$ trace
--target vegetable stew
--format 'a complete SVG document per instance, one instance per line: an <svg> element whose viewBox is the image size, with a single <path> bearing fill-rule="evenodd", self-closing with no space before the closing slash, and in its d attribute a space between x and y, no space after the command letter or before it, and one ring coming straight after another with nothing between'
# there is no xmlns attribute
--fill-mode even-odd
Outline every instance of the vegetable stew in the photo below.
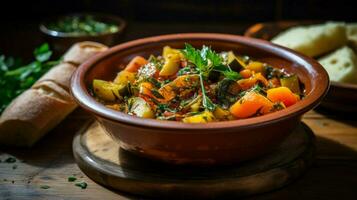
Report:
<svg viewBox="0 0 357 200"><path fill-rule="evenodd" d="M94 97L106 107L139 117L166 120L181 121L187 123L201 123L241 119L263 115L280 110L293 105L303 97L303 86L296 75L287 73L284 69L279 69L253 59L247 56L238 56L232 51L218 53L207 46L197 49L186 43L184 49L175 49L165 45L162 55L156 56L152 55L147 59L140 56L134 57L123 70L119 72L113 81L94 79L92 91Z"/></svg>

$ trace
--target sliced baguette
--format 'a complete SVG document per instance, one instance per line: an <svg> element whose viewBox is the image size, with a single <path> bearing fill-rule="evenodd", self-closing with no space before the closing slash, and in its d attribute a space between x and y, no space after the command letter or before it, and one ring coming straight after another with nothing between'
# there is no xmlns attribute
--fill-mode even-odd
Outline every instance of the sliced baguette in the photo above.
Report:
<svg viewBox="0 0 357 200"><path fill-rule="evenodd" d="M357 23L349 23L351 24L347 24L347 37L349 42L356 52L357 50Z"/></svg>
<svg viewBox="0 0 357 200"><path fill-rule="evenodd" d="M74 110L77 106L69 93L70 78L76 67L92 56L107 49L107 47L101 44L93 42L82 42L76 44L65 54L63 63L56 66L43 76L28 90L23 93L13 100L11 104L6 108L0 117L0 144L8 146L31 146L53 128L57 125L70 113Z"/></svg>
<svg viewBox="0 0 357 200"><path fill-rule="evenodd" d="M316 25L294 27L287 30L281 33L272 39L272 42L292 49L311 57L319 56L342 46L347 43L346 28L344 23L332 22L328 22L328 23Z"/></svg>
<svg viewBox="0 0 357 200"><path fill-rule="evenodd" d="M86 41L85 42L81 42L74 45L65 53L64 58L63 57L64 62L72 63L76 65L79 65L86 61L87 59L96 54L99 52L100 52L104 51L108 49L108 47L102 44L94 42Z"/></svg>
<svg viewBox="0 0 357 200"><path fill-rule="evenodd" d="M23 146L31 146L47 132L53 128L58 124L71 112L76 108L76 105L69 93L54 83L49 81L45 81L35 87L36 88L32 88L19 95L6 109L0 119L0 145Z"/></svg>
<svg viewBox="0 0 357 200"><path fill-rule="evenodd" d="M325 68L329 75L331 81L343 82L348 83L357 83L357 58L353 50L346 46L343 47L318 60L323 67Z"/></svg>
<svg viewBox="0 0 357 200"><path fill-rule="evenodd" d="M40 78L35 84L34 87L39 84L45 81L50 81L54 82L68 91L69 91L70 83L71 76L76 69L76 66L70 63L62 63L54 67Z"/></svg>

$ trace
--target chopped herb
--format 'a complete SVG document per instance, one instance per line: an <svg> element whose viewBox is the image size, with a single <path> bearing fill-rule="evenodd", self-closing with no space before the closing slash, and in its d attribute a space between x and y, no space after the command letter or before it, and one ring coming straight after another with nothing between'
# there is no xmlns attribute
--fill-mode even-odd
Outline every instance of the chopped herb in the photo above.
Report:
<svg viewBox="0 0 357 200"><path fill-rule="evenodd" d="M41 185L40 188L43 189L49 189L51 187L47 185Z"/></svg>
<svg viewBox="0 0 357 200"><path fill-rule="evenodd" d="M87 187L87 183L85 182L79 182L81 183L76 183L75 186L77 186L81 188L82 189L86 189Z"/></svg>
<svg viewBox="0 0 357 200"><path fill-rule="evenodd" d="M68 178L68 182L73 182L77 180L77 178L73 176L69 176Z"/></svg>
<svg viewBox="0 0 357 200"><path fill-rule="evenodd" d="M13 170L17 169L17 165L13 165L12 168Z"/></svg>

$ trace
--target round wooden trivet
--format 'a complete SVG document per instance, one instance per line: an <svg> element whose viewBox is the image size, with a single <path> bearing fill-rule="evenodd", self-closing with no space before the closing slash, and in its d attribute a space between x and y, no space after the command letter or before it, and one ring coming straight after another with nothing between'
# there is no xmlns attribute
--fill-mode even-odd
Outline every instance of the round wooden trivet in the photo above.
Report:
<svg viewBox="0 0 357 200"><path fill-rule="evenodd" d="M287 139L270 154L260 158L231 166L208 167L176 166L169 165L139 157L119 148L118 143L112 140L96 122L86 126L86 127L75 136L73 143L73 148L75 160L83 172L95 181L105 186L122 191L147 197L176 198L184 199L191 198L221 198L245 196L270 191L281 187L291 182L300 176L308 167L312 162L314 158L315 148L315 142L313 133L305 124L301 123L297 129L293 131Z"/></svg>

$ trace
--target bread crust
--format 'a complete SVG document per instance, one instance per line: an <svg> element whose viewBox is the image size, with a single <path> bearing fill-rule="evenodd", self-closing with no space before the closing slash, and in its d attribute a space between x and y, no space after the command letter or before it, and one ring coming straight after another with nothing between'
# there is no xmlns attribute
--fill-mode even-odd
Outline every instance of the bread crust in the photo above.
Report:
<svg viewBox="0 0 357 200"><path fill-rule="evenodd" d="M92 56L107 49L107 47L101 44L93 42L82 42L73 45L64 56L63 62L58 65L53 67L50 71L45 74L29 89L24 92L12 101L10 105L6 108L0 117L0 146L31 146L48 132L56 126L69 114L74 110L77 106L69 92L70 82L71 77L77 66L81 64Z"/></svg>
<svg viewBox="0 0 357 200"><path fill-rule="evenodd" d="M64 56L64 62L73 63L71 64L79 65L86 61L88 58L100 52L104 51L108 49L108 47L102 44L94 42L86 41L84 42L82 42L74 44L67 52Z"/></svg>
<svg viewBox="0 0 357 200"><path fill-rule="evenodd" d="M45 74L35 83L33 87L35 87L39 84L45 81L51 81L57 84L62 87L68 91L69 91L70 85L70 80L72 75L76 69L76 66L70 63L60 63L60 64L54 67Z"/></svg>

